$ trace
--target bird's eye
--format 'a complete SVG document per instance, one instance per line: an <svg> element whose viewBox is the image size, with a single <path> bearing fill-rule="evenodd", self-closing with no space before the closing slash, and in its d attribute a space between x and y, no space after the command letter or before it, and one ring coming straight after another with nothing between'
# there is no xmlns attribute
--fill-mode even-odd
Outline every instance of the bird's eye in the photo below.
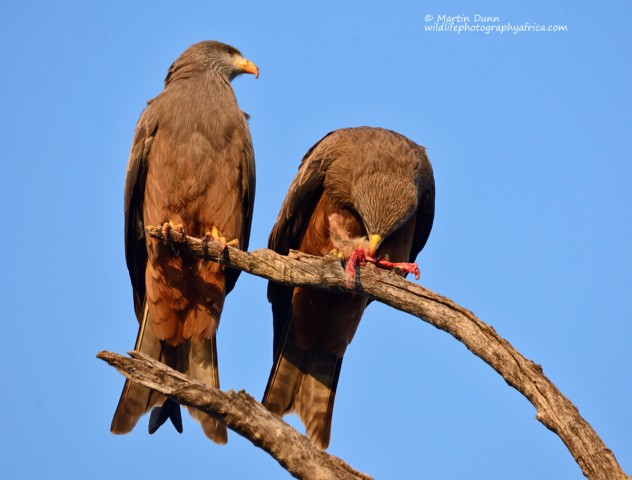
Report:
<svg viewBox="0 0 632 480"><path fill-rule="evenodd" d="M234 55L235 51L235 50L230 48L226 48L226 53L230 55Z"/></svg>

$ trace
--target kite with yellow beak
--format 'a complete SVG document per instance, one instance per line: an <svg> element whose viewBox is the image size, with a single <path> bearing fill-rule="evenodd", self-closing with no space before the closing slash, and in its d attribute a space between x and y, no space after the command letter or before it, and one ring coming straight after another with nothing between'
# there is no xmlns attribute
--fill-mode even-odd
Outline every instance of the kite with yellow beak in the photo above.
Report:
<svg viewBox="0 0 632 480"><path fill-rule="evenodd" d="M375 254L380 245L382 241L382 237L380 235L374 234L370 234L369 237L369 250L368 252L370 257L375 257Z"/></svg>
<svg viewBox="0 0 632 480"><path fill-rule="evenodd" d="M259 74L259 69L254 63L247 59L239 55L235 60L235 64L239 69L245 73L249 73L255 75L255 78L258 78Z"/></svg>

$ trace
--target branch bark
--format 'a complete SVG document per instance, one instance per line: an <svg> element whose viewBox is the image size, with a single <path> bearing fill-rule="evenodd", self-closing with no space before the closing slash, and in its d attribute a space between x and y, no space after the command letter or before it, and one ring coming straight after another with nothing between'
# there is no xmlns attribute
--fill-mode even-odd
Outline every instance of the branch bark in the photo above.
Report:
<svg viewBox="0 0 632 480"><path fill-rule="evenodd" d="M340 459L317 448L310 441L276 415L271 413L244 391L236 392L232 391L224 392L195 381L140 352L130 352L131 358L102 350L97 356L111 365L128 378L166 395L181 404L197 408L224 422L227 426L270 454L293 476L300 479L319 480L372 480L369 476L355 470Z"/></svg>
<svg viewBox="0 0 632 480"><path fill-rule="evenodd" d="M224 248L215 242L206 243L199 239L187 237L179 241L180 235L172 232L174 246L193 255L259 276L282 284L361 294L415 316L452 335L502 376L508 384L524 395L536 408L536 419L559 436L571 453L587 478L594 480L628 479L614 456L593 429L581 416L576 408L543 373L542 367L527 359L489 326L476 317L473 313L450 300L391 272L378 269L372 265L363 266L357 270L355 281L348 286L346 274L339 260L332 257L315 257L292 251L289 256L281 256L270 250L262 249L248 253L231 247ZM152 237L163 240L162 229L157 228L147 231Z"/></svg>

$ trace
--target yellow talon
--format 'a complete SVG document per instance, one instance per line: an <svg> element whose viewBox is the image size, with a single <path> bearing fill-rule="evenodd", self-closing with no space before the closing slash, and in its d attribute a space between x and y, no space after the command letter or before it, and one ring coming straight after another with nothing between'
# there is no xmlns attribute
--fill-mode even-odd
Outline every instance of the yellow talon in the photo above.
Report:
<svg viewBox="0 0 632 480"><path fill-rule="evenodd" d="M345 256L336 248L335 248L330 251L330 254L337 258L341 260L345 260Z"/></svg>
<svg viewBox="0 0 632 480"><path fill-rule="evenodd" d="M211 231L206 233L206 237L209 241L211 237L217 242L220 243L223 248L225 248L228 246L234 247L238 247L239 243L239 239L234 239L230 241L226 242L226 237L220 236L218 228L215 226L213 226Z"/></svg>
<svg viewBox="0 0 632 480"><path fill-rule="evenodd" d="M173 226L172 222L165 222L162 226L162 233L165 241L170 240L170 233L173 228Z"/></svg>

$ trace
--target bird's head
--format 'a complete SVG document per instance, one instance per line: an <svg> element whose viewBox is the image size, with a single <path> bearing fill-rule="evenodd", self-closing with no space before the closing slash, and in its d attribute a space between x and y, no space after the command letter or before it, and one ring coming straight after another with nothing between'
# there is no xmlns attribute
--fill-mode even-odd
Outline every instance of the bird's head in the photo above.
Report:
<svg viewBox="0 0 632 480"><path fill-rule="evenodd" d="M189 78L193 76L210 70L217 73L228 81L232 81L237 76L244 73L254 74L257 79L259 75L259 69L254 63L244 57L239 50L229 45L216 41L203 41L191 46L184 52L180 56L172 65L169 70L165 83L168 84L180 78Z"/></svg>
<svg viewBox="0 0 632 480"><path fill-rule="evenodd" d="M360 176L353 184L351 190L351 197L355 208L364 225L369 243L369 255L373 257L383 241L405 223L416 211L418 203L418 188L413 178L398 175L394 172L386 171L378 171L371 174Z"/></svg>
<svg viewBox="0 0 632 480"><path fill-rule="evenodd" d="M259 69L254 63L244 57L238 49L220 42L210 41L205 43L210 67L217 71L229 80L233 79L240 74L247 73L255 75L257 79L259 75Z"/></svg>

